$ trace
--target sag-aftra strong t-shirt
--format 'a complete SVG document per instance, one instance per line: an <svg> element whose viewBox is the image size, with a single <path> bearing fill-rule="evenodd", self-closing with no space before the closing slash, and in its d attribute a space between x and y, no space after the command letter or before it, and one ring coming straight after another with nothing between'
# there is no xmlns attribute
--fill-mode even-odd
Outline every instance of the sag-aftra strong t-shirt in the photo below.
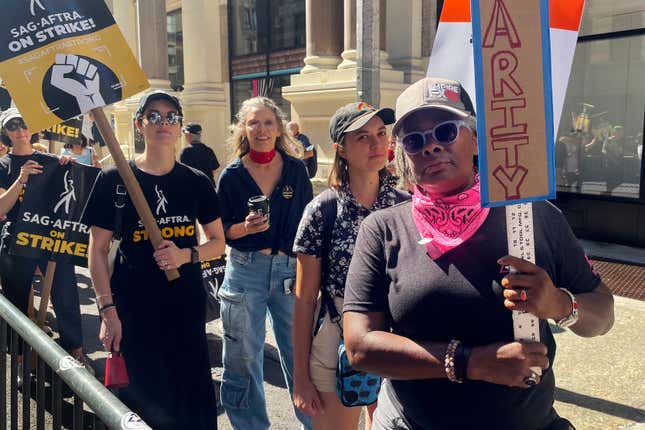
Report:
<svg viewBox="0 0 645 430"><path fill-rule="evenodd" d="M203 225L210 223L220 217L218 199L212 184L204 174L181 163L176 163L169 173L159 176L149 174L138 169L134 163L130 163L136 178L150 207L164 238L173 241L180 249L198 245L195 221ZM120 250L128 266L134 268L139 272L163 276L153 258L153 250L148 233L143 226L129 197L122 212L121 244ZM85 220L88 224L115 231L115 210L116 188L122 181L116 169L112 168L102 173L86 210Z"/></svg>

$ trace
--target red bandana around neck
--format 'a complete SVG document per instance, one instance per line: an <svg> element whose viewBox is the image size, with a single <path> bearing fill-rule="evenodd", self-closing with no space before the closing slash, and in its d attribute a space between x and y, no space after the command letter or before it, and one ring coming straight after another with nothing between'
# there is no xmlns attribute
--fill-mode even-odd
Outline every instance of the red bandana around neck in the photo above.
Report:
<svg viewBox="0 0 645 430"><path fill-rule="evenodd" d="M276 150L272 149L271 151L265 152L256 151L252 149L249 150L249 155L252 161L259 164L266 164L272 161L276 154Z"/></svg>
<svg viewBox="0 0 645 430"><path fill-rule="evenodd" d="M432 198L426 195L420 186L415 186L412 201L412 210L413 218L422 239L419 243L425 245L428 254L432 259L436 259L465 242L481 227L491 209L481 207L479 175L475 175L475 184L471 188L455 195L441 198Z"/></svg>

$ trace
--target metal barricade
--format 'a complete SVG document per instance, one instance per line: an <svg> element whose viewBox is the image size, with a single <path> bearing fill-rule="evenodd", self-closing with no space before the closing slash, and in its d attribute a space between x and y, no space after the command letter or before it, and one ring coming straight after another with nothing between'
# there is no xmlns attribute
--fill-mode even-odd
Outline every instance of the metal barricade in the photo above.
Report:
<svg viewBox="0 0 645 430"><path fill-rule="evenodd" d="M12 304L4 295L0 294L0 405L0 430L6 430L8 422L11 430L35 428L39 430L47 428L60 429L64 426L75 429L150 429L138 416L131 411L80 364ZM73 405L64 400L64 392L69 387L73 392ZM7 376L10 380L7 400ZM85 411L85 403L92 412ZM6 350L9 354L9 364L7 358ZM32 424L32 416L35 420L35 425ZM9 376L7 372L7 363L9 366Z"/></svg>

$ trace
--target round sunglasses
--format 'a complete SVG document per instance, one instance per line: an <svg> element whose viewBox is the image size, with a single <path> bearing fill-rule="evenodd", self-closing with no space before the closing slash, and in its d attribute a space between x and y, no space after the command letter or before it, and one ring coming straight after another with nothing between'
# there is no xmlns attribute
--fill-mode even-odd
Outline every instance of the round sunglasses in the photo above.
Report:
<svg viewBox="0 0 645 430"><path fill-rule="evenodd" d="M423 132L412 132L405 134L397 139L407 154L413 155L421 152L428 141L431 136L437 144L445 147L455 142L459 134L460 127L470 128L468 124L462 120L450 120L439 123L431 129Z"/></svg>
<svg viewBox="0 0 645 430"><path fill-rule="evenodd" d="M22 118L16 118L7 122L4 127L7 131L14 132L20 128L27 130L28 128L26 124Z"/></svg>
<svg viewBox="0 0 645 430"><path fill-rule="evenodd" d="M157 125L161 124L163 122L164 118L159 112L155 111L150 111L145 117L150 124ZM174 125L180 122L183 117L176 112L170 112L167 113L165 118L166 122L170 125Z"/></svg>

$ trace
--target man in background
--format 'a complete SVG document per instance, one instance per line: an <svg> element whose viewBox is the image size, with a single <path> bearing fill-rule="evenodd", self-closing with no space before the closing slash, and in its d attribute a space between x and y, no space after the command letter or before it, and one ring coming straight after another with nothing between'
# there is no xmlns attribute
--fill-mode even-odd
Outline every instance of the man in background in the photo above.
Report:
<svg viewBox="0 0 645 430"><path fill-rule="evenodd" d="M313 178L316 174L317 170L317 154L314 145L310 143L310 141L308 137L300 132L298 122L292 121L287 124L288 130L292 136L296 138L303 146L304 152L302 159L308 171L309 178Z"/></svg>
<svg viewBox="0 0 645 430"><path fill-rule="evenodd" d="M181 162L202 172L206 175L215 187L215 172L220 166L213 150L201 142L201 138L202 128L200 124L196 123L188 123L182 130L184 135L185 145L180 155L180 162Z"/></svg>

